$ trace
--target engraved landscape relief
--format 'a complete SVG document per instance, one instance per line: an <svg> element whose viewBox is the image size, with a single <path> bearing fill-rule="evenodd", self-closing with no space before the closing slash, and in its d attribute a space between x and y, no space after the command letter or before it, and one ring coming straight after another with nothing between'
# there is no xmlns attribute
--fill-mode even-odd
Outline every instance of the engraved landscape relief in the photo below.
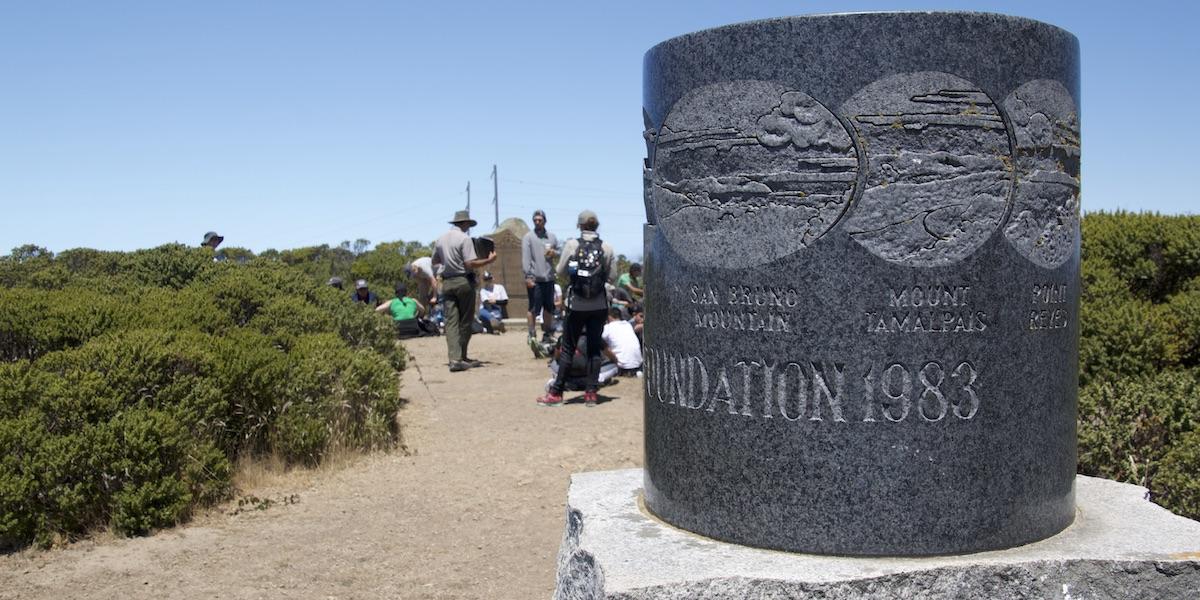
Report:
<svg viewBox="0 0 1200 600"><path fill-rule="evenodd" d="M1070 94L1062 84L1053 80L1035 80L1022 85L1005 99L1003 106L1012 124L1016 141L1016 161L1017 181L1012 212L1004 233L1009 242L1025 257L1038 266L1052 268L1062 265L1072 256L1078 244L1080 222L1080 128L1075 104Z"/></svg>
<svg viewBox="0 0 1200 600"><path fill-rule="evenodd" d="M956 263L974 252L996 231L1004 217L1012 186L1011 149L1006 129L996 105L972 83L955 76L938 72L919 72L890 76L872 83L855 94L840 109L855 129L868 166L863 194L844 225L852 238L876 255L890 261L920 268Z"/></svg>
<svg viewBox="0 0 1200 600"><path fill-rule="evenodd" d="M809 95L769 82L744 80L714 84L693 90L675 104L659 130L650 134L654 142L650 182L653 210L668 242L687 261L708 266L743 267L763 264L804 249L830 230L846 209L854 190L858 160L850 135L832 113Z"/></svg>

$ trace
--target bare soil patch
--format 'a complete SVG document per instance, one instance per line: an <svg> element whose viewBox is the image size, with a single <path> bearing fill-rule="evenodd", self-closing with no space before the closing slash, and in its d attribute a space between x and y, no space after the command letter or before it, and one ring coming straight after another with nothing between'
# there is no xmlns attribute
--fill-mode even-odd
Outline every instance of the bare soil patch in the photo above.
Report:
<svg viewBox="0 0 1200 600"><path fill-rule="evenodd" d="M244 478L239 497L253 496L261 502L230 503L181 527L144 538L120 539L104 536L46 552L33 550L0 556L0 598L415 598L546 598L553 592L556 551L561 537L568 480L572 472L626 468L642 465L642 380L630 378L601 390L602 404L588 409L570 393L566 407L542 408L533 403L549 375L544 361L532 358L520 327L504 336L474 336L471 353L487 366L459 373L447 372L443 337L406 341L412 359L404 375L403 395L410 401L401 414L407 451L344 459L334 467L272 475L259 473Z"/></svg>

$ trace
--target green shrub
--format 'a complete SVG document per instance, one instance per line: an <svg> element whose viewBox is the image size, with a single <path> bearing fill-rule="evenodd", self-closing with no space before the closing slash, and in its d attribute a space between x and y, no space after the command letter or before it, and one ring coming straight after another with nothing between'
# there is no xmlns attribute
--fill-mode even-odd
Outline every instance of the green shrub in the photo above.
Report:
<svg viewBox="0 0 1200 600"><path fill-rule="evenodd" d="M313 464L319 462L329 448L337 413L338 399L344 395L342 375L352 363L353 354L336 335L328 334L303 336L289 354L289 375L275 409L278 416L271 433L272 445L287 461Z"/></svg>
<svg viewBox="0 0 1200 600"><path fill-rule="evenodd" d="M41 397L40 408L53 419L52 431L69 431L85 424L107 421L126 408L151 408L171 411L200 436L219 439L225 435L230 415L223 393L214 378L215 361L209 348L214 344L211 336L189 331L133 330L103 336L75 349L49 354L36 363L39 368L56 376L53 385Z"/></svg>
<svg viewBox="0 0 1200 600"><path fill-rule="evenodd" d="M111 501L113 530L126 535L143 534L153 529L171 526L188 514L192 499L185 477L188 473L185 469L188 454L194 443L185 426L171 413L159 410L135 410L122 412L111 423L118 446L114 458L107 466L119 482Z"/></svg>
<svg viewBox="0 0 1200 600"><path fill-rule="evenodd" d="M1163 457L1154 481L1153 496L1156 502L1185 517L1200 520L1200 445L1200 430L1194 429L1180 437Z"/></svg>
<svg viewBox="0 0 1200 600"><path fill-rule="evenodd" d="M1081 473L1143 485L1153 490L1158 489L1155 480L1160 463L1171 448L1186 434L1196 429L1196 420L1200 410L1200 381L1193 372L1165 372L1151 376L1090 384L1082 390L1079 399L1079 469Z"/></svg>
<svg viewBox="0 0 1200 600"><path fill-rule="evenodd" d="M125 296L130 304L130 319L125 323L124 328L156 329L178 331L198 331L210 334L225 334L234 328L234 322L230 315L219 307L213 295L204 289L190 287L178 291L160 288L142 288Z"/></svg>
<svg viewBox="0 0 1200 600"><path fill-rule="evenodd" d="M184 246L180 244L168 244L151 249L134 251L125 256L123 268L139 283L147 286L180 289L205 272L216 268L213 250L209 248L200 248Z"/></svg>
<svg viewBox="0 0 1200 600"><path fill-rule="evenodd" d="M332 407L323 399L304 399L296 401L288 401L283 404L271 430L271 440L274 450L289 463L296 463L311 466L319 463L328 449L331 435L329 421L332 416Z"/></svg>
<svg viewBox="0 0 1200 600"><path fill-rule="evenodd" d="M27 544L33 540L46 514L37 506L40 488L38 477L40 473L39 455L47 434L34 413L0 419L0 448L4 448L4 452L0 452L0 549ZM7 383L0 378L0 384Z"/></svg>
<svg viewBox="0 0 1200 600"><path fill-rule="evenodd" d="M342 414L335 422L339 424L338 433L346 446L362 449L382 449L394 446L399 432L395 415L400 406L399 390L395 383L395 373L389 364L376 353L363 350L354 351L349 367L343 371L340 389L344 394L339 404L342 408Z"/></svg>
<svg viewBox="0 0 1200 600"><path fill-rule="evenodd" d="M124 536L140 534L185 520L194 509L229 497L234 459L276 453L289 464L317 465L334 446L359 449L390 448L398 438L396 415L400 402L397 373L406 360L387 318L352 302L308 273L277 260L251 259L247 253L235 253L240 260L213 261L213 251L174 244L127 254L74 248L57 256L34 246L18 248L0 263L0 401L0 546L47 545L105 526ZM379 257L388 268L396 267L395 257Z"/></svg>
<svg viewBox="0 0 1200 600"><path fill-rule="evenodd" d="M27 407L34 404L41 393L49 384L48 378L40 370L34 369L30 361L22 360L11 362L0 362L0 420L15 418Z"/></svg>
<svg viewBox="0 0 1200 600"><path fill-rule="evenodd" d="M1114 270L1120 279L1128 284L1130 290L1145 301L1162 302L1185 282L1200 273L1200 216L1165 216L1152 213L1132 213L1119 211L1114 213L1088 213L1082 223L1083 242L1081 250L1083 261L1103 264Z"/></svg>
<svg viewBox="0 0 1200 600"><path fill-rule="evenodd" d="M56 261L63 266L76 277L83 277L105 279L111 279L121 274L124 267L126 254L120 252L104 251L85 248L76 248L62 251L56 255Z"/></svg>
<svg viewBox="0 0 1200 600"><path fill-rule="evenodd" d="M216 367L213 377L228 405L226 434L215 440L229 457L243 454L260 455L270 452L267 436L276 414L276 403L285 395L284 387L289 377L288 357L283 351L275 347L267 336L248 330L236 330L214 341L214 354Z"/></svg>
<svg viewBox="0 0 1200 600"><path fill-rule="evenodd" d="M1174 338L1177 344L1180 364L1187 367L1193 367L1200 366L1200 287L1192 283L1186 290L1171 296L1166 306L1166 310L1174 327Z"/></svg>
<svg viewBox="0 0 1200 600"><path fill-rule="evenodd" d="M1096 380L1113 380L1150 374L1178 364L1181 351L1174 317L1165 307L1138 300L1130 300L1122 302L1096 302L1082 303L1080 311L1081 329L1080 354L1081 383L1085 385Z"/></svg>
<svg viewBox="0 0 1200 600"><path fill-rule="evenodd" d="M1156 500L1172 510L1194 515L1200 502L1200 491L1195 482L1196 433L1193 418L1198 407L1196 377L1200 363L1200 217L1119 212L1087 214L1083 220L1080 364L1079 471L1145 485Z"/></svg>
<svg viewBox="0 0 1200 600"><path fill-rule="evenodd" d="M49 352L77 346L107 331L117 328L129 320L129 311L121 299L97 293L70 290L50 291L26 289L0 289L0 304L6 308L0 312L0 360L32 359Z"/></svg>

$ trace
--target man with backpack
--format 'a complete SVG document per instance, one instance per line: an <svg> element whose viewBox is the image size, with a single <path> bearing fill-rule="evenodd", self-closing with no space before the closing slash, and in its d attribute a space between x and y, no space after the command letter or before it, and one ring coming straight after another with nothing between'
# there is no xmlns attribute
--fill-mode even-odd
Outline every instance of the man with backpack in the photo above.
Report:
<svg viewBox="0 0 1200 600"><path fill-rule="evenodd" d="M581 237L566 241L556 269L557 275L570 277L566 297L566 313L558 371L546 394L536 400L541 406L561 406L564 402L562 394L571 359L580 336L586 336L587 360L588 365L584 399L586 407L596 406L599 372L601 363L602 335L608 316L609 302L604 284L613 282L616 277L616 254L611 245L601 240L597 233L599 223L597 215L589 210L584 210L577 219Z"/></svg>

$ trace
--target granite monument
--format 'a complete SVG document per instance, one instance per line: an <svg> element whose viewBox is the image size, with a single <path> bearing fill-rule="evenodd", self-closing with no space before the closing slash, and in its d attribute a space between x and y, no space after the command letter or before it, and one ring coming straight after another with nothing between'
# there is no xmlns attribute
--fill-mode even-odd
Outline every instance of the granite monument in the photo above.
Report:
<svg viewBox="0 0 1200 600"><path fill-rule="evenodd" d="M981 13L873 13L782 18L727 26L673 38L652 48L644 59L646 249L645 506L671 525L723 541L772 549L847 555L936 555L1008 548L1046 538L1068 527L1075 514L1080 172L1078 41L1067 31L1028 19Z"/></svg>

